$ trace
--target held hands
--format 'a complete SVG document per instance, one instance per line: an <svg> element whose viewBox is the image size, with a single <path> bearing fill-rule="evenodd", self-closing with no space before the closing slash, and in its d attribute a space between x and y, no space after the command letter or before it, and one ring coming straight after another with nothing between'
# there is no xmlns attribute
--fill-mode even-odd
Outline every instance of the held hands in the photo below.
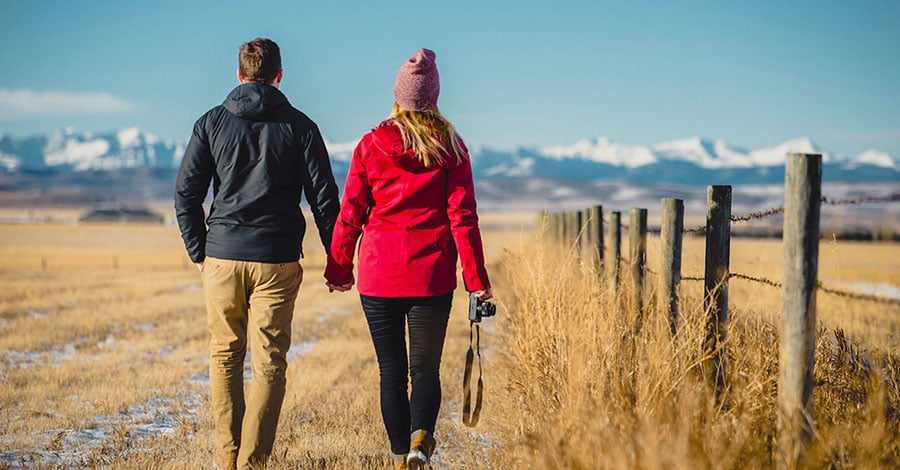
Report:
<svg viewBox="0 0 900 470"><path fill-rule="evenodd" d="M339 285L333 284L329 282L325 282L329 289L329 293L336 291L340 292L344 292L349 291L352 287L354 283L352 281L343 285Z"/></svg>
<svg viewBox="0 0 900 470"><path fill-rule="evenodd" d="M352 276L348 283L342 285L334 284L326 280L326 285L329 289L329 293L336 291L341 292L345 292L351 289L355 282Z"/></svg>

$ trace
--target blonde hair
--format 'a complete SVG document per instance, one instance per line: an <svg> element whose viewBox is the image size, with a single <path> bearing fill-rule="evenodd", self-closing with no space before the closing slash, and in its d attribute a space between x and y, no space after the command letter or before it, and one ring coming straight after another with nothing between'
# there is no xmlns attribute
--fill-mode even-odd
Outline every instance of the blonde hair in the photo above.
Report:
<svg viewBox="0 0 900 470"><path fill-rule="evenodd" d="M455 155L457 162L461 162L464 154L459 137L453 126L443 117L437 109L422 111L410 111L402 108L395 102L390 118L399 129L403 140L404 149L412 149L419 160L427 169L444 163L448 154ZM446 147L449 142L450 150Z"/></svg>

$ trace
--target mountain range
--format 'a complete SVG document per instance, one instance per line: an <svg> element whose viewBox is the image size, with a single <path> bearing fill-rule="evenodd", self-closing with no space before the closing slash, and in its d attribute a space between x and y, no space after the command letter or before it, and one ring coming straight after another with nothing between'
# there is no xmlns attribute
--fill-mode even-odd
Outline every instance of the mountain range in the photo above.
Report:
<svg viewBox="0 0 900 470"><path fill-rule="evenodd" d="M539 147L522 147L504 150L487 147L472 147L473 171L478 179L507 179L538 178L560 180L615 180L692 185L723 184L765 184L782 182L785 156L788 152L823 153L823 177L824 181L859 182L900 182L900 159L883 152L871 150L852 156L837 155L819 147L806 138L797 138L764 149L741 149L720 140L711 140L694 137L647 146L620 144L602 136L593 140L583 140L570 145ZM160 139L138 128L130 128L102 134L78 133L71 129L25 138L0 135L0 172L110 171L132 168L177 169L185 148L185 142ZM346 173L355 143L332 143L328 144L336 176L341 182Z"/></svg>
<svg viewBox="0 0 900 470"><path fill-rule="evenodd" d="M480 208L503 210L522 210L576 208L600 203L617 207L656 207L660 197L684 198L686 208L703 213L708 185L733 185L733 207L750 210L780 205L783 192L785 154L789 152L823 153L823 193L832 198L891 195L900 191L900 166L896 157L874 150L851 156L836 155L801 137L768 148L747 150L735 147L722 141L692 138L645 146L620 144L603 137L564 146L500 149L474 146L470 148ZM25 138L0 135L0 196L16 204L75 204L109 202L171 201L175 177L186 143L160 139L135 127L101 134L78 133L71 129ZM355 142L327 143L336 179L342 185L348 170ZM877 217L896 216L894 205L872 207Z"/></svg>

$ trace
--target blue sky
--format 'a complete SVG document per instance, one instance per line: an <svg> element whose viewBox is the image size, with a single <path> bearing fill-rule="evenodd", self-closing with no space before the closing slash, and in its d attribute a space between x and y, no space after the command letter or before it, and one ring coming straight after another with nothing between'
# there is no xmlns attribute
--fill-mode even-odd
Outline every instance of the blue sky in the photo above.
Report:
<svg viewBox="0 0 900 470"><path fill-rule="evenodd" d="M282 89L294 105L313 117L330 141L352 142L389 113L396 69L421 46L436 50L442 82L441 109L470 144L502 147L565 144L602 135L627 144L648 144L694 136L722 139L739 147L760 148L802 135L831 151L853 155L873 147L900 156L900 1L699 2L509 1L376 2L200 1L182 2L0 1L0 133L24 136L66 127L95 132L137 126L166 139L187 139L194 119L221 101L236 83L237 52L241 43L258 36L270 37L281 45L285 75Z"/></svg>

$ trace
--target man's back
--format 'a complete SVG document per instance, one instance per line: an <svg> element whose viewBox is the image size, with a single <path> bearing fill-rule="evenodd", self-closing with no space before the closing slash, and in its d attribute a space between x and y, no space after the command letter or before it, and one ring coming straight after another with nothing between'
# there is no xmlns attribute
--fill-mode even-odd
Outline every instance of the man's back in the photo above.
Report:
<svg viewBox="0 0 900 470"><path fill-rule="evenodd" d="M191 258L197 263L207 256L228 259L277 263L297 260L301 254L301 241L305 231L305 222L299 207L301 192L305 191L317 222L323 243L328 245L339 200L324 142L315 123L292 106L277 88L263 83L252 82L242 84L233 90L223 104L212 109L197 121L179 173L176 190L176 212ZM197 213L198 197L204 196L212 178L214 199L206 223L209 233L203 234L202 210Z"/></svg>

